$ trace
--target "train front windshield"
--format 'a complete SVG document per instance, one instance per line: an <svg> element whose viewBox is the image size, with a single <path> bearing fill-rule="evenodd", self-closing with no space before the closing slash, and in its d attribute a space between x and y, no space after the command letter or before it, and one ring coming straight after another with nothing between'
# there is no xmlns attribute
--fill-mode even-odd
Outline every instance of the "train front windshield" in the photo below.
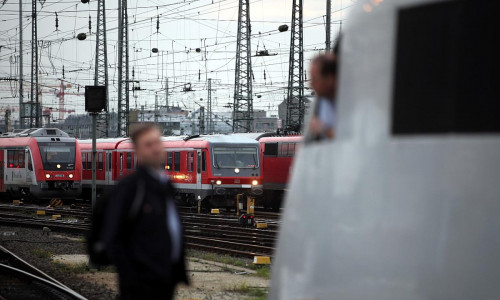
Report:
<svg viewBox="0 0 500 300"><path fill-rule="evenodd" d="M213 154L214 158L213 163L215 168L257 168L259 164L258 163L258 149L255 147L244 147L240 148L224 147L215 147L213 150Z"/></svg>
<svg viewBox="0 0 500 300"><path fill-rule="evenodd" d="M39 147L44 169L49 170L74 170L75 162L76 142L39 142Z"/></svg>

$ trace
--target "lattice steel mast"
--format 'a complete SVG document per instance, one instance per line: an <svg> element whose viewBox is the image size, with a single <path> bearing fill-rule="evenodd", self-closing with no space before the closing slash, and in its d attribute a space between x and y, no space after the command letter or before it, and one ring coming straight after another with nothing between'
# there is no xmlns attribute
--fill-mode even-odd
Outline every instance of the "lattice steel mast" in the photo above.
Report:
<svg viewBox="0 0 500 300"><path fill-rule="evenodd" d="M250 38L251 33L250 16L250 0L239 0L238 28L237 37L236 63L235 70L234 102L233 105L233 132L252 132L253 116L252 81L251 49Z"/></svg>
<svg viewBox="0 0 500 300"><path fill-rule="evenodd" d="M215 133L214 132L213 126L212 99L212 79L210 78L208 78L208 88L207 107L207 112L208 116L207 121L207 130L209 134Z"/></svg>
<svg viewBox="0 0 500 300"><path fill-rule="evenodd" d="M25 114L24 106L24 102L23 87L24 83L23 68L24 67L23 62L23 15L23 4L22 0L19 0L19 49L20 53L19 58L19 82L18 80L19 88L19 109L20 107L19 116L19 123L22 129L24 127L24 112Z"/></svg>
<svg viewBox="0 0 500 300"><path fill-rule="evenodd" d="M95 66L94 85L105 86L106 88L106 95L107 101L106 106L109 110L108 75L107 47L106 28L106 23L105 0L98 0L97 17L96 47L95 58ZM109 115L107 111L100 113L97 117L97 137L107 137L109 128Z"/></svg>
<svg viewBox="0 0 500 300"><path fill-rule="evenodd" d="M289 60L289 71L288 86L286 102L287 106L286 125L286 130L299 131L304 122L305 107L304 100L304 74L303 65L304 61L303 56L303 0L293 0L292 14L291 31L290 53Z"/></svg>
<svg viewBox="0 0 500 300"><path fill-rule="evenodd" d="M119 17L118 40L118 136L128 136L129 118L129 62L128 39L128 23L127 0L119 0Z"/></svg>
<svg viewBox="0 0 500 300"><path fill-rule="evenodd" d="M23 113L22 122L21 126L24 127L35 128L40 126L39 117L39 97L38 74L38 52L37 25L37 0L32 0L32 27L31 50L31 90L30 101L25 102L23 109L22 107Z"/></svg>

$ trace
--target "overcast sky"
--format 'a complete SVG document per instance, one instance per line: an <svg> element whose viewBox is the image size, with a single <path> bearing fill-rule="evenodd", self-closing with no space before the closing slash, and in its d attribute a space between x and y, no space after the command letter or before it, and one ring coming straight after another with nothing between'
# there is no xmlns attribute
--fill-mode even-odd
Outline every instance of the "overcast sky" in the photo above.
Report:
<svg viewBox="0 0 500 300"><path fill-rule="evenodd" d="M214 111L229 111L223 106L233 102L236 33L237 29L238 0L175 0L167 1L129 0L129 15L130 79L132 79L132 69L142 91L130 94L130 109L144 105L149 109L154 108L154 99L157 92L162 105L165 100L165 80L169 81L169 103L193 110L197 107L194 101L203 104L207 99L206 78L212 78ZM40 63L40 83L46 86L58 86L64 74L64 80L73 85L66 93L83 93L83 86L93 84L97 0L90 0L89 4L66 0L48 0L42 5L38 1L38 31ZM277 115L277 105L285 98L288 75L288 62L290 31L281 33L277 30L280 24L290 25L292 0L255 0L251 3L250 14L252 25L252 53L266 49L275 56L252 58L254 76L253 89L261 98L254 97L254 109L266 109L269 115ZM18 20L19 0L8 0L0 9L0 77L17 77L17 65L19 53ZM304 0L304 46L306 62L325 46L325 0ZM110 109L117 109L117 15L118 0L106 2L109 75ZM31 1L23 0L24 80L30 81ZM332 0L332 41L348 20L348 12L355 2L351 0ZM18 98L11 90L16 83L0 81L0 109L17 106ZM67 95L65 101L67 109L75 109L77 113L84 113L84 96ZM42 100L43 106L58 107L58 100L53 90L44 86ZM191 83L195 92L185 93L181 89L185 83ZM88 34L85 41L76 40L76 35L81 32ZM55 11L58 15L60 29L55 32ZM156 33L156 18L160 16L159 33ZM25 98L29 95L29 82L25 86ZM93 24L89 35L89 14ZM151 48L159 48L159 54L152 53ZM202 53L196 53L195 48L202 48Z"/></svg>

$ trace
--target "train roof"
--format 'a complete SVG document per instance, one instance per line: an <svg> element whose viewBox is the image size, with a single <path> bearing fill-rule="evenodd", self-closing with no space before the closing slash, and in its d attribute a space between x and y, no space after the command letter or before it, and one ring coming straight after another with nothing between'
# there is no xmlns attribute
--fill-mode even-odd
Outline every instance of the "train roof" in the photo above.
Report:
<svg viewBox="0 0 500 300"><path fill-rule="evenodd" d="M192 136L177 136L163 137L162 140L165 141L182 141L186 142L191 141L205 141L211 144L253 144L258 142L256 140L249 137L234 135L194 135Z"/></svg>
<svg viewBox="0 0 500 300"><path fill-rule="evenodd" d="M245 137L257 140L257 141L261 141L261 139L270 137L283 138L288 138L297 137L301 138L303 136L298 134L288 135L279 134L276 132L254 132L250 133L235 133L229 134L233 136L238 136Z"/></svg>
<svg viewBox="0 0 500 300"><path fill-rule="evenodd" d="M127 138L100 138L95 140L98 143L117 143L129 139ZM82 144L92 144L92 139L87 139L83 140L79 140L79 143Z"/></svg>
<svg viewBox="0 0 500 300"><path fill-rule="evenodd" d="M303 137L302 135L287 135L285 136L274 136L264 137L260 139L259 138L259 142L276 142L285 141L294 142L298 142L302 141Z"/></svg>
<svg viewBox="0 0 500 300"><path fill-rule="evenodd" d="M0 138L31 137L70 137L67 133L57 128L29 128L31 129L17 130L0 135Z"/></svg>

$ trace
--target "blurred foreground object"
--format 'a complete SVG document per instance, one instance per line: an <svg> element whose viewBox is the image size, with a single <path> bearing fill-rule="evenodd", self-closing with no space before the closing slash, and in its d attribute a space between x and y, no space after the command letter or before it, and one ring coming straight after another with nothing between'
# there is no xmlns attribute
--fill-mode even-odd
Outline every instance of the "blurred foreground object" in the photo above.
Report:
<svg viewBox="0 0 500 300"><path fill-rule="evenodd" d="M468 300L473 299L500 299L500 174L500 89L494 75L500 66L498 1L465 1L375 0L359 1L343 34L339 83L338 120L335 139L332 143L311 144L303 147L296 158L285 207L273 273L270 299L369 299L373 300L430 299Z"/></svg>

